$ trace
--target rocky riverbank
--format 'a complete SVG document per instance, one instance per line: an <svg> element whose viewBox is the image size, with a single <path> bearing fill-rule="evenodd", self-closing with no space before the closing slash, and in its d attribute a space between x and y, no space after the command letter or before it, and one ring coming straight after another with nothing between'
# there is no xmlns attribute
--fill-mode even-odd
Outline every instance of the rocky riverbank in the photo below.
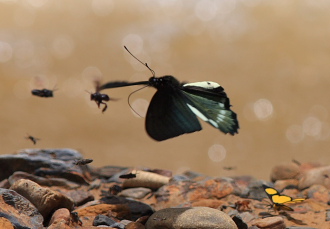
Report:
<svg viewBox="0 0 330 229"><path fill-rule="evenodd" d="M226 177L211 177L191 171L187 171L178 175L173 175L171 171L152 168L130 168L114 166L108 166L96 168L84 161L81 154L77 151L70 149L25 149L11 155L0 155L0 228L12 229L43 228L53 229L74 228L102 228L155 229L222 228L226 229L235 228L273 228L330 228L329 194L330 184L330 166L313 163L286 162L280 165L274 166L270 175L271 182L256 179L250 176ZM303 201L286 205L291 207L294 211L274 210L262 184L274 187L282 194L295 198L307 198Z"/></svg>

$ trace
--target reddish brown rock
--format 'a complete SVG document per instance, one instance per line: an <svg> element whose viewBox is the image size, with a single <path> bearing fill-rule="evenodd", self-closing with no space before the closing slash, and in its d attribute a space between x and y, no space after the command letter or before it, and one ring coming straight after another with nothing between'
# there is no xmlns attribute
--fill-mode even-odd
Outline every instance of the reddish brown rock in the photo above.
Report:
<svg viewBox="0 0 330 229"><path fill-rule="evenodd" d="M202 199L219 199L224 197L232 193L234 189L233 185L228 181L224 179L209 179L209 180L197 182L193 181L174 182L161 188L156 192L157 204L155 207L157 211L158 210L163 208L179 206L191 206L192 203L198 201Z"/></svg>
<svg viewBox="0 0 330 229"><path fill-rule="evenodd" d="M115 205L107 204L97 204L99 205L85 207L75 210L78 214L84 226L91 226L93 225L93 221L96 216L102 214L102 215L111 216L118 218L129 218L130 214L131 214L130 210L128 206L124 204L113 204Z"/></svg>
<svg viewBox="0 0 330 229"><path fill-rule="evenodd" d="M56 210L52 216L50 220L49 225L55 224L59 221L61 221L65 222L65 224L69 225L70 221L70 212L69 210L65 208L61 208L61 209Z"/></svg>
<svg viewBox="0 0 330 229"><path fill-rule="evenodd" d="M49 229L70 229L71 227L67 224L66 220L62 219L58 219L60 220L57 220L54 222L48 227L46 228Z"/></svg>
<svg viewBox="0 0 330 229"><path fill-rule="evenodd" d="M125 228L126 229L145 229L145 226L140 223L136 222L132 222L128 224Z"/></svg>
<svg viewBox="0 0 330 229"><path fill-rule="evenodd" d="M272 168L270 176L272 181L274 182L278 180L295 179L297 179L300 174L300 170L299 165L293 162L285 162L287 163L283 163Z"/></svg>
<svg viewBox="0 0 330 229"><path fill-rule="evenodd" d="M0 217L0 228L7 229L15 229L11 222L7 219L3 217Z"/></svg>

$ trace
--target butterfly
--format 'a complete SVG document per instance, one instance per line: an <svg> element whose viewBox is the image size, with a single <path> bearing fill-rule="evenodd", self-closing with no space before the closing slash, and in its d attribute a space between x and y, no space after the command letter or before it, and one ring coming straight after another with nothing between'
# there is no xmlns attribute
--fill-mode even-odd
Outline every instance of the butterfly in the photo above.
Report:
<svg viewBox="0 0 330 229"><path fill-rule="evenodd" d="M125 47L126 50L136 59L147 67L152 72L153 76L147 81L132 82L122 81L111 81L101 86L99 90L137 85L142 85L154 87L157 91L152 98L147 111L145 126L148 135L155 140L161 141L175 137L184 134L202 130L202 128L197 118L197 116L214 127L226 134L228 133L232 135L238 133L239 126L236 113L230 109L230 102L222 86L217 83L209 81L190 83L181 83L174 77L170 75L166 75L161 77L156 77L154 72L147 64L142 62L138 59Z"/></svg>
<svg viewBox="0 0 330 229"><path fill-rule="evenodd" d="M274 210L280 211L281 210L292 211L294 210L290 207L283 204L290 203L295 203L300 202L305 200L305 198L301 198L293 199L292 197L284 195L280 195L278 191L277 190L273 188L263 184L262 186L267 195L271 201L273 205Z"/></svg>

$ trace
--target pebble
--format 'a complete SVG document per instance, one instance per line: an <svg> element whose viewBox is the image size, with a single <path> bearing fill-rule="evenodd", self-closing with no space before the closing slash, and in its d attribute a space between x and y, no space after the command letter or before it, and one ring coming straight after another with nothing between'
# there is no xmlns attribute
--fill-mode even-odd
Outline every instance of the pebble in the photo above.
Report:
<svg viewBox="0 0 330 229"><path fill-rule="evenodd" d="M299 181L299 185L298 186L300 190L307 188L315 184L320 184L324 186L329 189L330 189L330 166L322 166L324 167L319 167L311 169L305 172L301 177Z"/></svg>
<svg viewBox="0 0 330 229"><path fill-rule="evenodd" d="M286 227L286 226L282 217L278 216L274 216L276 217L271 217L260 219L255 219L252 225L256 226L261 229L265 228L266 229L285 229Z"/></svg>
<svg viewBox="0 0 330 229"><path fill-rule="evenodd" d="M63 192L64 194L73 200L75 207L80 206L90 201L92 201L94 200L94 196L89 192L84 190L80 190L74 189L76 190L70 190L66 192Z"/></svg>
<svg viewBox="0 0 330 229"><path fill-rule="evenodd" d="M58 192L52 190L48 188L44 188L32 181L25 179L20 179L13 184L10 189L15 191L30 201L38 210L42 216L46 219L50 216L50 213L60 208L67 208L71 211L74 205L71 199Z"/></svg>
<svg viewBox="0 0 330 229"><path fill-rule="evenodd" d="M69 225L71 216L70 215L70 211L66 208L59 208L61 209L57 209L52 216L52 217L49 222L49 225L56 224L57 224L61 221L62 221L66 224Z"/></svg>
<svg viewBox="0 0 330 229"><path fill-rule="evenodd" d="M286 162L281 164L280 164L273 167L271 171L270 177L273 182L277 181L277 180L296 179L300 174L300 170L299 165L293 162Z"/></svg>
<svg viewBox="0 0 330 229"><path fill-rule="evenodd" d="M105 225L110 226L116 223L116 221L109 217L105 215L99 214L101 215L97 215L94 219L93 222L93 226Z"/></svg>
<svg viewBox="0 0 330 229"><path fill-rule="evenodd" d="M136 176L136 177L132 179L125 179L123 182L123 187L126 188L139 187L143 187L153 189L157 189L169 183L170 178L166 176L160 175L155 173L138 170L134 170L130 172L137 175Z"/></svg>
<svg viewBox="0 0 330 229"><path fill-rule="evenodd" d="M329 190L322 185L312 185L312 186L308 188L308 189L304 191L306 193L307 191L307 198L310 199L314 199L321 202L326 203L330 200L329 191Z"/></svg>
<svg viewBox="0 0 330 229"><path fill-rule="evenodd" d="M160 210L151 215L148 220L146 224L146 229L163 229L168 228L189 229L193 228L206 229L237 229L237 227L233 220L226 214L219 210L211 208L205 207L194 207L192 208L168 208Z"/></svg>
<svg viewBox="0 0 330 229"><path fill-rule="evenodd" d="M140 199L144 198L144 197L152 192L153 191L149 188L139 187L137 188L131 188L123 190L118 194L120 196L127 197L135 199Z"/></svg>

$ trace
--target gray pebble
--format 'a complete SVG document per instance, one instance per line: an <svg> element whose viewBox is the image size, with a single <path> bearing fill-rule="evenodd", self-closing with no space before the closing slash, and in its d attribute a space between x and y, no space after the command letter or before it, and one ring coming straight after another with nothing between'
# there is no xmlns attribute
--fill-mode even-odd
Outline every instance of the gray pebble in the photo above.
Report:
<svg viewBox="0 0 330 229"><path fill-rule="evenodd" d="M141 199L143 198L150 193L151 193L152 190L148 188L140 187L138 188L132 188L126 189L122 191L117 195L121 196L128 197L136 199Z"/></svg>
<svg viewBox="0 0 330 229"><path fill-rule="evenodd" d="M206 229L237 229L237 227L233 220L226 214L219 210L211 208L205 207L194 207L192 208L168 208L160 210L151 215L148 220L146 224L146 229L189 229L193 228Z"/></svg>

